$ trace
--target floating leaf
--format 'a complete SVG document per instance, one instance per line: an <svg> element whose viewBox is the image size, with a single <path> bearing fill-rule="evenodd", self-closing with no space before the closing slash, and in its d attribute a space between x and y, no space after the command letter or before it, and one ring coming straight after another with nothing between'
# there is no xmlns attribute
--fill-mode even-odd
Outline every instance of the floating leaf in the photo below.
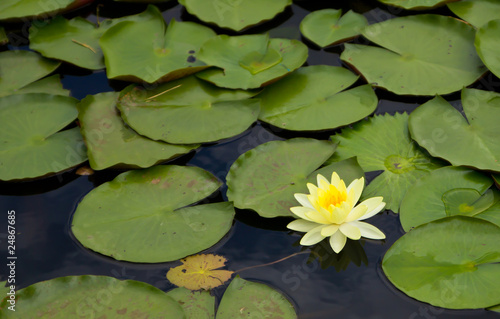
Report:
<svg viewBox="0 0 500 319"><path fill-rule="evenodd" d="M220 270L219 268L225 267L226 259L221 256L210 254L200 254L181 259L182 265L170 269L167 273L167 279L174 284L180 287L184 287L191 290L198 290L203 289L208 290L222 285L232 277L233 271L225 270Z"/></svg>
<svg viewBox="0 0 500 319"><path fill-rule="evenodd" d="M342 42L360 35L361 31L368 23L366 19L363 15L350 11L342 16L342 10L328 9L324 9L322 10L314 11L305 17L300 24L300 28L301 32L305 37L321 47L324 47Z"/></svg>
<svg viewBox="0 0 500 319"><path fill-rule="evenodd" d="M62 171L75 166L87 160L83 140L78 128L73 128L59 132L62 129L75 120L77 116L76 99L68 97L37 93L32 94L12 95L0 98L0 180L10 180L40 177L45 175Z"/></svg>
<svg viewBox="0 0 500 319"><path fill-rule="evenodd" d="M178 302L181 306L186 314L186 318L193 319L211 319L215 318L215 297L211 296L210 292L206 291L192 291L185 288L181 287L168 291L166 294Z"/></svg>
<svg viewBox="0 0 500 319"><path fill-rule="evenodd" d="M374 116L367 121L358 122L351 128L344 129L341 134L332 136L332 141L339 144L336 152L328 162L332 162L356 156L359 163L365 172L382 170L384 172L378 176L365 188L361 200L376 196L383 196L387 208L397 213L403 197L410 186L414 184L416 180L440 166L438 162L428 156L410 139L407 125L408 115L397 113L393 116L387 115Z"/></svg>
<svg viewBox="0 0 500 319"><path fill-rule="evenodd" d="M343 91L353 84L357 78L354 74L344 68L324 65L319 65L301 68L285 78L265 88L263 92L258 96L262 102L262 110L258 119L284 129L293 130L317 130L332 129L358 121L374 112L377 106L377 97L370 86L366 85Z"/></svg>
<svg viewBox="0 0 500 319"><path fill-rule="evenodd" d="M290 207L299 205L294 197L294 193L307 193L307 182L315 183L317 175L331 176L332 172L336 171L344 181L348 184L353 180L362 176L363 174L355 159L350 160L319 168L331 155L335 151L335 146L327 141L303 138L296 138L285 141L274 141L263 144L243 154L233 163L226 178L228 187L227 195L229 200L238 208L255 210L260 216L268 218L282 216L291 216Z"/></svg>
<svg viewBox="0 0 500 319"><path fill-rule="evenodd" d="M196 143L211 142L234 136L244 131L257 120L260 108L260 101L256 99L248 99L258 92L222 89L191 76L186 78L164 84L147 91L140 87L131 87L123 91L118 104L122 117L128 125L141 134L155 140L160 140L171 143Z"/></svg>
<svg viewBox="0 0 500 319"><path fill-rule="evenodd" d="M99 170L114 166L137 167L145 168L188 152L198 147L200 145L173 145L162 142L151 140L138 134L133 130L126 126L123 122L116 108L116 104L119 94L116 92L108 92L95 95L96 96L89 95L78 104L81 132L87 144L90 165L94 169Z"/></svg>
<svg viewBox="0 0 500 319"><path fill-rule="evenodd" d="M226 202L185 207L206 198L222 185L213 175L197 167L165 166L156 166L149 169L125 172L121 174L112 181L103 184L91 191L78 206L72 220L72 230L77 240L86 247L102 254L121 260L146 263L173 261L209 248L220 240L231 228L234 212L232 204Z"/></svg>
<svg viewBox="0 0 500 319"><path fill-rule="evenodd" d="M68 7L72 3L77 1L73 0L60 0L48 3L41 2L40 0L2 0L0 3L0 20L13 19L11 18L33 17L42 14L46 14L54 13Z"/></svg>
<svg viewBox="0 0 500 319"><path fill-rule="evenodd" d="M219 0L215 1L197 0L179 0L179 3L186 7L187 11L201 20L209 23L213 23L222 28L228 28L236 31L240 31L246 28L274 18L277 14L281 12L288 6L292 4L292 0L275 0L271 1L265 0Z"/></svg>
<svg viewBox="0 0 500 319"><path fill-rule="evenodd" d="M460 0L462 1L453 2L448 4L448 7L451 11L462 19L468 22L477 28L482 26L492 20L500 19L500 2L496 0Z"/></svg>
<svg viewBox="0 0 500 319"><path fill-rule="evenodd" d="M31 83L53 72L61 63L41 57L38 53L27 51L6 51L4 52L0 52L0 97L11 94Z"/></svg>
<svg viewBox="0 0 500 319"><path fill-rule="evenodd" d="M478 172L461 167L444 167L433 171L429 174L419 179L408 191L401 204L400 213L400 221L405 231L409 231L412 228L439 219L449 216L458 215L462 215L485 219L491 222L495 223L494 215L495 207L500 205L494 205L498 200L499 191L486 191L492 186L493 182L490 178ZM496 216L497 222L500 222L500 212L496 212Z"/></svg>
<svg viewBox="0 0 500 319"><path fill-rule="evenodd" d="M219 87L249 89L267 85L286 75L299 67L306 61L308 53L307 47L301 41L282 39L269 39L268 35L255 35L235 36L219 35L204 43L198 56L203 62L218 67L206 70L196 75L202 79L213 83Z"/></svg>
<svg viewBox="0 0 500 319"><path fill-rule="evenodd" d="M21 88L11 92L13 94L39 93L43 93L55 95L70 96L70 90L64 89L60 79L60 75L56 74L51 76L50 76L31 83Z"/></svg>
<svg viewBox="0 0 500 319"><path fill-rule="evenodd" d="M351 44L346 44L341 59L355 68L365 77L370 84L386 89L397 94L427 95L444 94L454 92L476 81L486 70L477 54L473 44L475 33L474 29L468 25L454 18L436 15L417 15L392 19L366 27L362 33L366 38L382 47Z"/></svg>
<svg viewBox="0 0 500 319"><path fill-rule="evenodd" d="M108 78L138 82L165 82L186 76L207 68L206 64L197 59L196 54L203 43L214 36L215 32L204 26L191 22L178 22L172 19L167 29L160 11L154 6L150 5L143 14L151 18L145 21L123 21L112 27L101 36L99 43L104 55Z"/></svg>
<svg viewBox="0 0 500 319"><path fill-rule="evenodd" d="M420 145L428 150L431 155L445 159L456 166L465 165L480 169L500 172L500 127L497 122L500 117L500 93L471 89L463 89L462 94L462 104L466 118L445 100L439 96L420 106L411 113L409 120L409 128L413 139Z"/></svg>
<svg viewBox="0 0 500 319"><path fill-rule="evenodd" d="M217 312L217 319L250 318L265 318L296 319L297 315L293 306L288 299L276 290L264 284L247 281L236 276L231 282L224 294Z"/></svg>
<svg viewBox="0 0 500 319"><path fill-rule="evenodd" d="M456 1L458 0L377 0L380 2L391 5L403 8L409 10L426 10L441 6L449 2Z"/></svg>
<svg viewBox="0 0 500 319"><path fill-rule="evenodd" d="M498 77L500 77L500 19L490 21L479 29L476 34L475 45L478 53L480 57L489 70L493 73Z"/></svg>
<svg viewBox="0 0 500 319"><path fill-rule="evenodd" d="M500 282L500 227L479 219L459 216L455 216L419 226L402 237L388 250L383 260L382 267L386 275L395 286L409 296L423 302L429 303L435 306L454 309L483 308L500 304L500 295L498 289Z"/></svg>
<svg viewBox="0 0 500 319"><path fill-rule="evenodd" d="M10 311L6 310L2 312L2 318L34 318L38 317L58 319L77 318L142 318L149 317L153 318L176 319L185 318L184 312L178 303L159 289L146 283L130 280L122 281L111 277L83 275L85 276L75 276L61 277L37 283L17 291L16 296L16 311ZM0 305L1 309L9 305L4 298Z"/></svg>

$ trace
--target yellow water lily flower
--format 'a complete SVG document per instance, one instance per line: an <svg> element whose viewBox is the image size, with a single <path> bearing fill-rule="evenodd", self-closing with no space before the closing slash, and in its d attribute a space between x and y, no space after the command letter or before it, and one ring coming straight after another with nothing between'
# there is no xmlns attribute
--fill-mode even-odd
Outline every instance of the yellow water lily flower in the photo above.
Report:
<svg viewBox="0 0 500 319"><path fill-rule="evenodd" d="M380 230L374 226L362 221L379 213L386 206L383 197L374 197L367 199L355 206L361 196L364 186L364 178L356 179L346 188L344 181L339 177L337 173L333 171L330 183L321 173L317 175L317 186L311 183L307 184L310 194L295 194L295 198L302 206L290 208L291 212L301 218L288 224L287 228L297 231L306 232L299 244L306 246L313 245L328 237L332 249L338 254L345 245L347 238L358 240L362 237L373 239L384 239L385 235Z"/></svg>

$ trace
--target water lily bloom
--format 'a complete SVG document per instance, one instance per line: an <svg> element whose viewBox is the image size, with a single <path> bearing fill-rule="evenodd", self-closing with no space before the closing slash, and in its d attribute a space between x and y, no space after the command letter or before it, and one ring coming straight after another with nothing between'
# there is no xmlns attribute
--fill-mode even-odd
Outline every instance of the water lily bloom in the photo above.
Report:
<svg viewBox="0 0 500 319"><path fill-rule="evenodd" d="M328 237L332 249L338 254L345 245L347 238L358 240L362 237L373 239L384 239L385 235L380 230L374 226L362 221L380 212L386 206L383 197L374 197L367 199L355 206L361 196L364 186L364 178L356 179L346 188L344 181L340 179L337 173L333 171L330 183L321 173L317 175L317 186L311 183L307 184L310 194L295 194L295 198L302 206L290 208L291 212L300 218L288 224L287 228L301 232L306 232L299 244L306 246L313 245Z"/></svg>

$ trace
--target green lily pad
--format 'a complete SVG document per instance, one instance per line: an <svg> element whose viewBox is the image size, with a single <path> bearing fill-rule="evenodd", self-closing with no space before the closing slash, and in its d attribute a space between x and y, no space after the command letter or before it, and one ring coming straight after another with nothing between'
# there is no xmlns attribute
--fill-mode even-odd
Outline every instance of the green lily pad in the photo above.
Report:
<svg viewBox="0 0 500 319"><path fill-rule="evenodd" d="M8 43L9 41L9 39L5 31L4 27L0 26L0 45L4 45Z"/></svg>
<svg viewBox="0 0 500 319"><path fill-rule="evenodd" d="M341 133L331 137L332 141L339 144L336 152L328 162L329 163L356 156L360 165L365 172L376 171L384 171L371 182L364 190L361 200L376 196L384 196L385 208L397 213L403 197L409 188L421 177L442 165L427 155L410 138L408 130L408 115L397 113L393 116L387 115L375 116L366 121L358 122L351 128L344 129Z"/></svg>
<svg viewBox="0 0 500 319"><path fill-rule="evenodd" d="M301 42L296 40L278 39L270 39L267 35L256 35L234 36L220 35L205 42L200 51L198 57L207 64L219 67L206 70L197 74L199 78L211 82L220 87L246 89L257 88L271 83L300 67L307 60L308 48Z"/></svg>
<svg viewBox="0 0 500 319"><path fill-rule="evenodd" d="M176 288L167 292L166 295L172 298L178 302L181 306L186 314L186 318L193 319L211 319L215 318L215 297L211 296L210 292L206 291L192 291L186 288L180 287L181 288Z"/></svg>
<svg viewBox="0 0 500 319"><path fill-rule="evenodd" d="M84 148L82 151L83 141L78 128L72 128L64 131L58 132L77 118L76 99L68 97L37 93L31 94L11 95L0 98L0 180L8 180L32 178L44 176L48 174L55 173L71 168L87 160Z"/></svg>
<svg viewBox="0 0 500 319"><path fill-rule="evenodd" d="M411 113L409 120L409 128L412 138L420 145L428 150L431 155L442 158L457 166L463 165L485 170L500 172L500 127L497 122L500 117L500 93L471 89L463 89L462 94L462 103L466 118L445 100L439 96L420 106Z"/></svg>
<svg viewBox="0 0 500 319"><path fill-rule="evenodd" d="M332 129L353 123L362 119L374 112L378 103L377 97L370 86L366 85L346 90L350 86L357 80L357 76L344 68L324 65L319 65L301 68L285 78L267 87L257 96L261 99L262 109L258 119L278 127L290 130L317 130Z"/></svg>
<svg viewBox="0 0 500 319"><path fill-rule="evenodd" d="M380 2L386 4L403 8L409 10L426 10L430 9L444 5L449 2L456 1L458 0L377 0Z"/></svg>
<svg viewBox="0 0 500 319"><path fill-rule="evenodd" d="M470 26L454 18L437 15L417 15L392 19L366 27L362 33L364 37L382 47L351 44L346 44L341 59L355 68L364 76L369 83L375 86L384 88L397 94L423 95L447 94L459 90L480 78L486 70L476 52L474 45L475 30Z"/></svg>
<svg viewBox="0 0 500 319"><path fill-rule="evenodd" d="M195 56L203 43L214 36L215 32L207 27L191 22L178 22L172 19L167 29L160 11L154 6L150 5L143 14L151 17L145 21L123 21L108 29L101 37L99 41L105 60L108 78L137 82L165 82L176 79L195 73L208 67Z"/></svg>
<svg viewBox="0 0 500 319"><path fill-rule="evenodd" d="M227 195L229 200L238 208L255 210L260 216L269 218L283 216L291 216L290 207L298 205L294 193L307 193L307 182L316 183L317 174L330 177L333 171L337 172L347 185L353 180L364 175L355 159L351 159L320 168L319 167L335 152L335 147L331 142L305 138L295 138L285 141L274 141L262 144L240 156L232 165L226 178L228 187Z"/></svg>
<svg viewBox="0 0 500 319"><path fill-rule="evenodd" d="M117 111L116 105L119 94L118 92L108 92L95 95L88 96L78 105L80 126L81 132L86 142L90 166L95 170L99 170L114 166L125 167L138 167L145 168L188 152L198 147L200 145L173 145L162 142L151 140L138 134L125 125Z"/></svg>
<svg viewBox="0 0 500 319"><path fill-rule="evenodd" d="M41 14L45 14L54 13L63 9L71 5L76 0L61 0L50 2L42 2L39 0L2 0L0 3L0 20L12 19L13 18L31 17L36 16Z"/></svg>
<svg viewBox="0 0 500 319"><path fill-rule="evenodd" d="M321 10L315 11L305 17L300 24L300 28L301 32L305 37L321 47L325 47L336 44L355 37L361 34L361 30L368 24L367 19L362 15L349 10L343 17L342 15L342 10L328 9Z"/></svg>
<svg viewBox="0 0 500 319"><path fill-rule="evenodd" d="M476 34L475 45L478 53L480 57L489 70L493 73L498 77L500 77L500 19L490 21L479 29Z"/></svg>
<svg viewBox="0 0 500 319"><path fill-rule="evenodd" d="M498 305L500 301L498 290L500 282L500 227L485 221L474 218L459 216L455 216L429 223L418 227L401 237L388 251L383 260L382 267L389 280L399 289L411 297L438 307L455 309L482 308Z"/></svg>
<svg viewBox="0 0 500 319"><path fill-rule="evenodd" d="M478 172L462 167L444 167L433 171L429 174L419 179L408 191L401 204L400 213L400 220L404 230L408 231L417 226L439 219L449 216L460 215L482 218L494 223L494 219L489 218L494 212L496 204L499 200L498 196L500 193L498 190L493 191L488 189L492 186L493 182L490 178ZM496 217L500 220L500 212Z"/></svg>
<svg viewBox="0 0 500 319"><path fill-rule="evenodd" d="M12 94L40 93L43 93L55 95L70 96L70 90L64 89L60 79L60 75L54 73L54 75L47 77L31 83L23 87L12 92Z"/></svg>
<svg viewBox="0 0 500 319"><path fill-rule="evenodd" d="M51 318L56 319L79 318L143 318L148 316L152 318L177 319L186 318L181 306L172 298L159 289L146 283L130 280L122 281L111 277L83 275L85 276L75 276L61 277L37 283L17 291L15 312L6 310L2 312L2 318ZM5 300L0 305L0 309L9 305Z"/></svg>
<svg viewBox="0 0 500 319"><path fill-rule="evenodd" d="M156 166L149 169L125 172L121 174L112 181L101 185L87 194L77 208L72 220L72 231L78 241L88 248L116 259L134 262L151 263L173 261L209 248L220 240L231 228L234 212L232 204L226 202L185 207L201 200L216 191L222 185L213 175L197 167L165 166Z"/></svg>
<svg viewBox="0 0 500 319"><path fill-rule="evenodd" d="M140 87L130 87L122 92L118 106L124 121L140 134L155 140L160 140L170 143L198 143L211 142L234 136L246 130L251 124L257 120L260 108L260 101L256 99L248 99L258 92L221 89L192 76L180 80L169 82L147 91Z"/></svg>
<svg viewBox="0 0 500 319"><path fill-rule="evenodd" d="M239 1L227 0L210 1L200 0L179 0L179 3L186 7L187 11L201 20L209 23L213 23L220 27L231 29L235 31L240 31L246 28L274 18L277 14L283 11L288 6L292 4L292 0L275 0L271 1L265 0L237 0Z"/></svg>
<svg viewBox="0 0 500 319"><path fill-rule="evenodd" d="M482 26L492 20L500 19L500 3L496 0L460 0L462 1L453 2L448 4L448 8L455 14L475 27L478 28Z"/></svg>
<svg viewBox="0 0 500 319"><path fill-rule="evenodd" d="M51 73L60 65L60 62L47 59L34 52L26 51L6 51L4 52L0 52L0 97L15 93L16 91L37 80L42 78Z"/></svg>
<svg viewBox="0 0 500 319"><path fill-rule="evenodd" d="M487 308L487 310L498 312L500 313L500 304L492 307Z"/></svg>
<svg viewBox="0 0 500 319"><path fill-rule="evenodd" d="M244 280L237 275L231 282L224 294L217 312L217 319L252 318L265 318L296 319L297 315L293 306L288 299L276 290L264 284Z"/></svg>

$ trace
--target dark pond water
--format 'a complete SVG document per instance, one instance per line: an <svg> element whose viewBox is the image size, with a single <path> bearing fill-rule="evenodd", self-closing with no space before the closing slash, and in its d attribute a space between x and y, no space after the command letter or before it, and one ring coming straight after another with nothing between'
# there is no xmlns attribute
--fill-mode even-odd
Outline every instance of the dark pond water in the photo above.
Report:
<svg viewBox="0 0 500 319"><path fill-rule="evenodd" d="M303 254L269 266L251 269L239 273L243 278L268 284L285 294L294 304L300 318L485 318L498 318L497 314L480 310L453 311L435 308L407 297L388 282L381 269L381 261L388 248L404 233L395 214L386 210L369 221L387 234L386 241L369 241L351 242L339 256L331 254L321 245L315 248L315 254L326 257L320 264L315 257ZM38 181L19 183L0 183L0 206L3 211L15 210L17 214L17 273L18 289L37 282L63 276L88 274L113 276L122 279L133 279L149 283L165 291L174 288L165 278L167 270L178 263L138 264L119 262L87 250L77 243L70 231L70 221L78 203L92 189L118 175L121 171L96 172L93 176L79 176L73 171ZM304 250L298 243L300 236L285 229L289 219L263 219L252 211L238 210L234 226L228 235L215 246L206 251L223 255L229 260L228 268L232 270L268 263ZM286 132L257 123L237 137L215 144L207 145L171 163L198 166L211 172L224 181L230 166L240 154L265 142L299 136L327 139L333 132L306 134ZM300 38L298 24L309 11L330 7L348 9L352 8L364 14L372 23L408 13L382 6L375 1L330 1L330 6L321 1L299 1L273 21L247 31L251 33L270 31L273 37ZM80 99L89 94L122 89L126 83L108 81L103 70L93 73L66 66L62 69L64 87L71 90L73 96ZM380 102L377 113L410 111L428 99L400 97L377 89ZM308 64L342 65L339 58L342 46L320 50L303 38L310 48ZM113 17L141 12L146 6L117 4L110 1L102 1L100 16ZM159 6L165 18L199 22L187 13L175 2ZM477 88L500 91L500 80L490 74L473 86ZM6 260L7 217L0 218L1 260ZM95 5L71 15L87 15L90 20L95 21ZM222 188L210 201L224 200L226 189ZM459 93L445 97L459 107ZM0 266L0 280L5 280L8 268ZM224 288L214 290L215 296L222 296ZM447 9L440 9L439 13L451 15ZM368 179L373 178L376 174L368 174ZM356 43L367 43L360 38Z"/></svg>

